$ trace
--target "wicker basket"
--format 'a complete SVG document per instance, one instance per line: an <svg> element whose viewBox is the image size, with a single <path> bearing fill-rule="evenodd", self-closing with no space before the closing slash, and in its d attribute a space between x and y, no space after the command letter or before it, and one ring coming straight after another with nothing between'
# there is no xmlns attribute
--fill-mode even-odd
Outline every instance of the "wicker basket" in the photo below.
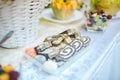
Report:
<svg viewBox="0 0 120 80"><path fill-rule="evenodd" d="M2 4L4 3L0 2L0 40L2 40L2 39L8 32L13 31L14 31L13 35L4 43L2 45L3 47L12 48L17 47L21 47L26 45L32 41L37 37L38 31L38 23L39 25L38 21L40 16L40 12L44 9L44 7L52 1L53 0L14 0L16 1L12 1L14 2L10 4Z"/></svg>

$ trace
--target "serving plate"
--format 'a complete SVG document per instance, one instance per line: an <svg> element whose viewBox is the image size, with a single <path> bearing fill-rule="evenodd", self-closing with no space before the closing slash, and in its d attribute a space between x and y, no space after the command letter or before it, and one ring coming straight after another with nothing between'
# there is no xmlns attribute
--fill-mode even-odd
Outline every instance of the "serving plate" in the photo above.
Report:
<svg viewBox="0 0 120 80"><path fill-rule="evenodd" d="M83 18L83 13L77 10L76 10L71 18L66 20L60 20L56 19L51 8L47 9L45 9L41 14L44 19L54 22L62 24L64 24L72 22L79 20Z"/></svg>

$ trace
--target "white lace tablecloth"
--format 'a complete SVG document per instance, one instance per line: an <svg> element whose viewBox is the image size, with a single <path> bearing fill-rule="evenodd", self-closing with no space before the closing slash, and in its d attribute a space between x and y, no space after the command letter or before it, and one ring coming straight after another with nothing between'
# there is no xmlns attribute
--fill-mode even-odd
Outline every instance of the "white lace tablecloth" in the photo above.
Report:
<svg viewBox="0 0 120 80"><path fill-rule="evenodd" d="M92 41L91 40L91 44L83 51L79 53L84 55L82 55L82 56L77 59L77 61L76 61L68 68L64 71L62 73L63 77L62 75L63 80L107 80L105 79L94 79L95 75L95 74L99 73L100 70L102 66L106 66L108 64L104 65L102 64L113 54L115 54L114 51L116 48L117 47L118 47L117 49L120 49L120 45L117 45L118 43L120 44L120 29L119 24L120 26L120 20L114 20L110 25L105 32L92 33L84 31L85 30L80 31L85 35L86 35L90 36ZM119 79L112 79L115 80L119 80L120 78L119 76ZM116 51L119 51L118 54L120 51L118 50ZM112 63L113 65L115 64L113 63ZM118 64L117 61L116 63ZM109 80L111 79L106 79ZM107 75L106 73L105 75Z"/></svg>
<svg viewBox="0 0 120 80"><path fill-rule="evenodd" d="M58 72L52 75L46 73L41 69L41 65L34 60L22 66L19 66L20 71L21 73L20 80L93 80L93 79L95 75L93 74L97 74L103 65L102 65L113 53L110 52L113 51L116 45L116 44L120 43L120 19L115 19L117 20L112 20L111 24L109 26L105 32L94 32L96 33L89 32L85 31L87 30L80 29L80 31L82 35L86 35L90 37L91 37L91 41L89 46L82 50L77 53L77 55L73 56L65 65L58 69ZM4 65L8 63L15 63L19 60L20 62L23 52L24 48L11 50L4 49L0 48L0 63ZM51 34L52 36L53 31L57 33L57 29L59 31L61 31L66 28L64 27L58 29L58 27L53 27L49 26L49 27L43 27L44 31L43 31L44 33L42 34L40 35L41 37L40 41L38 40L36 40L36 41L42 42L43 38L49 34ZM118 47L119 47L118 49L120 48L119 44ZM47 32L47 34L44 34L45 33L46 33ZM43 37L43 34L45 35ZM37 64L32 64L35 63ZM47 28L47 30L45 29ZM6 59L5 57L6 55ZM7 54L8 53L10 54ZM2 55L3 54L5 55Z"/></svg>

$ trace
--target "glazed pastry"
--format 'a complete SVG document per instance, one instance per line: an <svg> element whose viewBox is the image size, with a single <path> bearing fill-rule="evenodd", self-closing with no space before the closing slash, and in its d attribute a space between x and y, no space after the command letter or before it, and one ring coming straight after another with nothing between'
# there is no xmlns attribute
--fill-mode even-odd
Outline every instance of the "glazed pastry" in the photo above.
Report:
<svg viewBox="0 0 120 80"><path fill-rule="evenodd" d="M84 47L84 42L81 40L79 40L75 39L74 41L70 43L71 46L77 50L75 51L80 51L78 50L82 49L83 45Z"/></svg>
<svg viewBox="0 0 120 80"><path fill-rule="evenodd" d="M69 35L65 34L60 34L60 35L63 39L67 37Z"/></svg>
<svg viewBox="0 0 120 80"><path fill-rule="evenodd" d="M62 42L59 46L56 46L60 49L63 48L67 45L66 44Z"/></svg>
<svg viewBox="0 0 120 80"><path fill-rule="evenodd" d="M51 42L44 42L43 44L39 45L36 47L35 46L35 50L38 52L41 52L48 48L52 46Z"/></svg>
<svg viewBox="0 0 120 80"><path fill-rule="evenodd" d="M81 37L80 33L75 32L74 36L75 34L75 39L79 39L80 41Z"/></svg>
<svg viewBox="0 0 120 80"><path fill-rule="evenodd" d="M67 59L74 55L75 51L76 50L72 47L68 45L60 51L58 56L61 58L66 59Z"/></svg>
<svg viewBox="0 0 120 80"><path fill-rule="evenodd" d="M44 42L49 42L47 41L52 42L53 40L54 39L50 36L47 36L49 37L45 38Z"/></svg>
<svg viewBox="0 0 120 80"><path fill-rule="evenodd" d="M64 43L67 44L71 43L72 41L72 39L68 36L64 39Z"/></svg>
<svg viewBox="0 0 120 80"><path fill-rule="evenodd" d="M88 36L82 36L81 39L84 43L83 47L84 47L88 46L91 40Z"/></svg>
<svg viewBox="0 0 120 80"><path fill-rule="evenodd" d="M51 48L52 52L48 53L49 58L51 59L57 56L59 52L59 51L58 47L51 47L50 50Z"/></svg>
<svg viewBox="0 0 120 80"><path fill-rule="evenodd" d="M75 33L77 31L74 29L68 29L67 32L68 35L71 35Z"/></svg>
<svg viewBox="0 0 120 80"><path fill-rule="evenodd" d="M64 34L71 35L75 33L77 31L74 29L69 29L59 34Z"/></svg>
<svg viewBox="0 0 120 80"><path fill-rule="evenodd" d="M52 40L52 45L55 46L61 45L59 44L62 42L63 38L61 37L57 38L54 38L53 42Z"/></svg>

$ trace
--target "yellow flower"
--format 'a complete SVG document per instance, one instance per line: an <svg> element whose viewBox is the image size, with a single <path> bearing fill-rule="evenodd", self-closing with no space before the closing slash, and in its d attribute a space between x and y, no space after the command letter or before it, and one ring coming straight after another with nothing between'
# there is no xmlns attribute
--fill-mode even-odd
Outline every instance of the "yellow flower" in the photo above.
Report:
<svg viewBox="0 0 120 80"><path fill-rule="evenodd" d="M14 69L12 65L10 64L8 65L3 67L3 70L8 73L12 71L14 71Z"/></svg>
<svg viewBox="0 0 120 80"><path fill-rule="evenodd" d="M7 73L3 73L5 74L0 75L0 80L10 80L10 77Z"/></svg>

